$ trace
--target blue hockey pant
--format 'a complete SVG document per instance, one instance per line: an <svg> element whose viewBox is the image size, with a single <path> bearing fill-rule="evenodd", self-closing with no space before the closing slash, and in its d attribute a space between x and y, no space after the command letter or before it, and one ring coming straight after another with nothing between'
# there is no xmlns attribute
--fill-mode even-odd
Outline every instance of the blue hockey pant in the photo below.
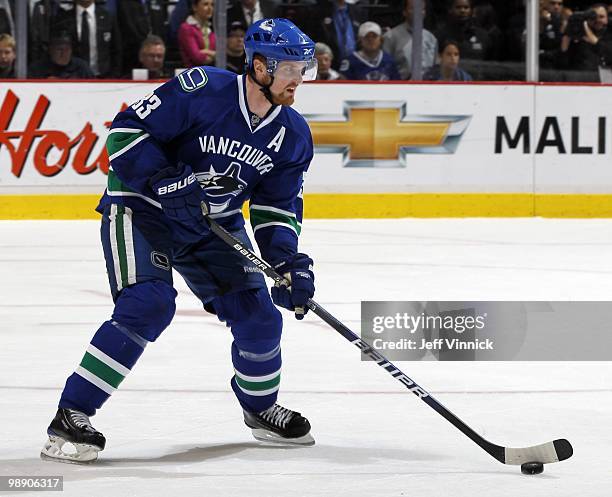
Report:
<svg viewBox="0 0 612 497"><path fill-rule="evenodd" d="M103 213L101 235L110 286L115 306L112 316L95 333L80 364L68 379L58 406L79 410L91 416L100 408L132 369L148 344L155 341L172 320L175 312L175 296L172 269L176 270L203 304L231 329L233 340L231 351L234 373L231 379L231 386L241 406L250 412L259 412L275 404L280 383L281 357L280 341L282 328L281 314L272 303L262 274L253 270L236 252L213 234L196 245L183 245L173 242L171 233L158 210L153 208L132 208L111 203ZM232 233L251 248L245 229ZM205 335L202 339L202 348L206 348Z"/></svg>

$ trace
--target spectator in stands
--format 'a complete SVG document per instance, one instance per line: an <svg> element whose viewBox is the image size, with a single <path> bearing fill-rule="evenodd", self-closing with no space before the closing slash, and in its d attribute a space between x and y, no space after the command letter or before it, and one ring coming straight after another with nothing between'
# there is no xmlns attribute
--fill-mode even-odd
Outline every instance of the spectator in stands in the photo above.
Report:
<svg viewBox="0 0 612 497"><path fill-rule="evenodd" d="M424 80L433 81L472 81L471 75L459 68L460 56L460 50L458 42L450 40L446 40L440 44L439 57L439 63L428 70L423 77Z"/></svg>
<svg viewBox="0 0 612 497"><path fill-rule="evenodd" d="M445 40L453 39L459 43L460 52L465 59L482 60L490 58L490 42L486 31L480 27L476 25L473 15L471 0L449 0L449 5L447 22L438 28L435 33L439 43Z"/></svg>
<svg viewBox="0 0 612 497"><path fill-rule="evenodd" d="M0 34L0 79L10 79L15 78L15 69L14 65L16 57L16 46L15 39L9 34L3 33L5 34Z"/></svg>
<svg viewBox="0 0 612 497"><path fill-rule="evenodd" d="M358 32L358 38L360 50L353 52L346 60L342 61L340 68L341 73L349 80L366 80L375 81L398 80L400 79L396 64L391 56L381 48L383 43L381 27L376 23L368 21L360 26Z"/></svg>
<svg viewBox="0 0 612 497"><path fill-rule="evenodd" d="M540 68L554 68L559 55L562 35L561 31L562 27L562 20L561 13L563 5L562 0L540 0L539 54Z"/></svg>
<svg viewBox="0 0 612 497"><path fill-rule="evenodd" d="M7 34L14 35L14 25L12 13L11 5L8 0L0 0L0 34Z"/></svg>
<svg viewBox="0 0 612 497"><path fill-rule="evenodd" d="M475 24L486 32L489 43L488 52L488 58L492 60L501 60L503 51L504 39L503 31L499 27L497 21L497 15L493 6L489 3L483 3L475 6L473 10L473 15Z"/></svg>
<svg viewBox="0 0 612 497"><path fill-rule="evenodd" d="M246 32L246 26L239 21L233 21L228 27L227 44L226 67L229 70L237 74L243 74L245 69L244 37Z"/></svg>
<svg viewBox="0 0 612 497"><path fill-rule="evenodd" d="M332 50L327 44L321 42L315 43L315 56L318 62L318 67L317 80L334 80L343 79L341 74L332 68L332 63L334 56Z"/></svg>
<svg viewBox="0 0 612 497"><path fill-rule="evenodd" d="M136 69L145 69L149 72L147 79L166 79L172 76L165 65L166 46L162 38L156 35L148 35L142 43L139 52L139 61Z"/></svg>
<svg viewBox="0 0 612 497"><path fill-rule="evenodd" d="M318 25L321 21L317 6L317 0L282 0L277 6L274 12L274 17L281 17L289 20L298 26L313 39L313 34L318 31Z"/></svg>
<svg viewBox="0 0 612 497"><path fill-rule="evenodd" d="M320 15L317 9L317 0L282 0L275 9L274 17L286 18L290 20L300 27L300 29L311 36L318 30L317 25L320 21Z"/></svg>
<svg viewBox="0 0 612 497"><path fill-rule="evenodd" d="M313 25L312 32L308 34L316 41L324 43L331 48L334 56L332 62L334 69L338 69L340 62L345 59L356 50L357 31L361 22L362 17L361 10L354 0L318 0L317 6L318 16L318 22Z"/></svg>
<svg viewBox="0 0 612 497"><path fill-rule="evenodd" d="M48 54L38 61L34 62L30 67L28 74L28 78L43 79L89 79L95 77L88 63L81 59L73 56L73 45L74 41L68 32L61 32L56 34L51 34L48 49Z"/></svg>
<svg viewBox="0 0 612 497"><path fill-rule="evenodd" d="M28 29L29 41L28 48L30 61L35 61L43 58L48 52L49 33L51 28L52 20L56 18L60 9L65 4L60 4L60 0L39 0L33 5Z"/></svg>
<svg viewBox="0 0 612 497"><path fill-rule="evenodd" d="M234 22L239 22L248 27L254 22L262 19L275 17L276 3L270 0L235 0L232 5L228 7L227 16L227 21L228 25Z"/></svg>
<svg viewBox="0 0 612 497"><path fill-rule="evenodd" d="M573 11L569 8L564 6L561 11L561 16L562 20L561 27L561 32L564 33L568 22L570 17L573 15Z"/></svg>
<svg viewBox="0 0 612 497"><path fill-rule="evenodd" d="M563 8L563 0L542 0L541 4L541 8L546 9L551 15L555 15L561 17L562 12Z"/></svg>
<svg viewBox="0 0 612 497"><path fill-rule="evenodd" d="M385 34L383 47L384 51L390 54L396 63L401 79L410 79L412 70L412 34L413 12L413 0L404 0L404 22L396 26ZM422 62L422 68L424 72L435 64L438 47L438 42L436 38L430 31L423 29ZM425 0L423 2L423 18L426 14Z"/></svg>
<svg viewBox="0 0 612 497"><path fill-rule="evenodd" d="M154 34L161 37L166 35L168 22L168 8L174 9L180 5L184 0L180 0L177 5L176 0L105 0L105 5L108 11L119 20L120 26L123 37L129 36L123 30L121 15L132 15L134 12L137 16L141 17L140 9L133 5L128 4L140 3L146 13L150 30L146 34ZM187 17L189 10L189 5L186 1L184 9L184 14L180 22L176 25L175 36L181 22ZM128 6L127 10L122 10L123 4Z"/></svg>
<svg viewBox="0 0 612 497"><path fill-rule="evenodd" d="M562 38L561 47L560 66L565 69L580 71L597 71L599 66L612 66L612 33L607 29L608 23L608 15L607 6L603 4L595 4L590 9L594 14L590 20L578 23L574 22L570 19Z"/></svg>
<svg viewBox="0 0 612 497"><path fill-rule="evenodd" d="M52 20L53 30L68 32L73 40L73 52L76 57L86 61L89 65L95 77L104 78L117 78L121 76L122 45L117 19L109 13L102 4L98 4L92 0L76 0L69 10L58 9Z"/></svg>
<svg viewBox="0 0 612 497"><path fill-rule="evenodd" d="M143 41L152 32L149 14L149 2L140 0L121 0L116 4L117 12L117 17L122 38L123 52L122 60L123 66L123 73L128 73L137 66L139 59L139 55Z"/></svg>
<svg viewBox="0 0 612 497"><path fill-rule="evenodd" d="M375 22L381 26L383 34L385 33L393 27L397 25L399 19L402 19L404 8L404 1L397 0L393 2L386 0L369 0L368 5L369 9L368 10L367 20ZM425 19L425 26L427 22Z"/></svg>
<svg viewBox="0 0 612 497"><path fill-rule="evenodd" d="M431 13L429 16L433 21L433 25L431 31L435 31L435 28L442 25L445 21L447 17L447 1L440 0L438 1L434 1L429 5L429 9Z"/></svg>
<svg viewBox="0 0 612 497"><path fill-rule="evenodd" d="M185 67L190 67L202 65L213 65L215 60L216 40L214 32L212 30L212 19L214 8L213 0L192 0L192 14L181 24L178 34L178 42L182 60Z"/></svg>
<svg viewBox="0 0 612 497"><path fill-rule="evenodd" d="M166 41L173 42L177 40L178 33L180 26L190 14L191 10L191 0L177 0L177 3L173 5L173 9L170 15L168 30L169 40Z"/></svg>
<svg viewBox="0 0 612 497"><path fill-rule="evenodd" d="M148 0L148 11L151 27L151 33L164 38L167 36L169 18L168 13L169 9L167 0Z"/></svg>
<svg viewBox="0 0 612 497"><path fill-rule="evenodd" d="M528 0L521 0L522 8L515 10L506 21L506 27L504 31L505 39L505 60L518 61L525 61L526 31L526 11L525 2Z"/></svg>

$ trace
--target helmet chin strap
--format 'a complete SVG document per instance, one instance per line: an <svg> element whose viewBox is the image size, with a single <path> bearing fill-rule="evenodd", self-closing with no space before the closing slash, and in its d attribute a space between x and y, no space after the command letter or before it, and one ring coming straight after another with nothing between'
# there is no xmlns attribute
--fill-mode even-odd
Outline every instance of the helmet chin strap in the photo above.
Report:
<svg viewBox="0 0 612 497"><path fill-rule="evenodd" d="M258 81L253 68L248 69L248 75L254 83L258 85L260 90L268 101L273 105L277 105L273 100L273 96L270 89L274 81L274 76L271 75L271 80L269 84L265 85Z"/></svg>

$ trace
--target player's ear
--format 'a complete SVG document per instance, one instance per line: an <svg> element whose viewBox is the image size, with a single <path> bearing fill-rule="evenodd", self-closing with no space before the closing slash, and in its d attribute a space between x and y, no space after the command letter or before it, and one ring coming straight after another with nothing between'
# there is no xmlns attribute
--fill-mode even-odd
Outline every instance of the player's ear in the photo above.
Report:
<svg viewBox="0 0 612 497"><path fill-rule="evenodd" d="M255 73L258 78L264 78L267 72L267 66L264 58L259 55L256 55L253 60L253 66Z"/></svg>

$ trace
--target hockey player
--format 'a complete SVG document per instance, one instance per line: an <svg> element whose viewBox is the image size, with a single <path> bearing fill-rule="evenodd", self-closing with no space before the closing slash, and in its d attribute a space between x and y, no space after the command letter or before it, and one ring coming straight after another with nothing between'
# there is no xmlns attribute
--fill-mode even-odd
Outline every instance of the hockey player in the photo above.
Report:
<svg viewBox="0 0 612 497"><path fill-rule="evenodd" d="M258 440L307 445L314 444L307 418L276 403L281 373L281 314L273 304L293 310L298 319L304 318L307 300L314 295L313 260L297 250L302 218L302 180L314 153L311 135L305 120L291 108L297 88L304 80L314 79L317 71L313 41L287 19L266 19L252 24L245 36L247 74L242 76L212 67L188 69L115 116L106 144L111 164L106 191L97 209L102 215L101 236L115 308L111 318L97 330L79 366L66 382L55 417L48 428L49 439L42 449L41 457L72 462L91 462L105 446L105 437L92 427L89 419L119 386L150 342L154 342L174 317L176 292L173 287L172 268L180 274L207 309L230 327L234 338L231 355L235 373L230 384L244 412L244 421ZM240 206L248 199L250 207L250 220L261 255L291 280L291 286L274 286L271 299L263 278L210 231L202 212L206 212L250 247ZM76 451L61 450L66 441L76 447Z"/></svg>

